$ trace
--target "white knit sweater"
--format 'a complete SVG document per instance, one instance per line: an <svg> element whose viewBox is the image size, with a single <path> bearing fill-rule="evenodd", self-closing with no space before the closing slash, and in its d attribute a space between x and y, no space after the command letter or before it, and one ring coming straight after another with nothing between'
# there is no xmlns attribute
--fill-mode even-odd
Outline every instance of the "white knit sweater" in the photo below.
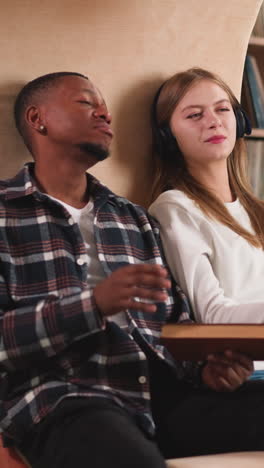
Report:
<svg viewBox="0 0 264 468"><path fill-rule="evenodd" d="M198 206L182 192L177 190L172 190L162 193L148 210L161 223L161 235L168 263L175 278L189 298L197 321L207 323L264 323L264 251L253 247L246 240L224 225L205 216ZM238 220L240 224L252 232L251 225L247 214L238 200L232 203L227 203L226 206L234 218Z"/></svg>

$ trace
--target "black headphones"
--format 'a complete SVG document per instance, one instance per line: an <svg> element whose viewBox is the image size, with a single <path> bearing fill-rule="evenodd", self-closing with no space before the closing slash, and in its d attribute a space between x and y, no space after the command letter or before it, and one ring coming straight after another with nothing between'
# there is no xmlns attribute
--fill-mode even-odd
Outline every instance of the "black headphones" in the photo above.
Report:
<svg viewBox="0 0 264 468"><path fill-rule="evenodd" d="M159 87L159 88L155 95L151 108L151 123L153 136L153 140L157 153L161 157L170 157L170 154L177 152L179 154L181 154L178 144L176 139L172 133L170 127L166 124L162 126L158 126L157 115L157 103L162 89L166 82ZM252 130L250 121L247 115L241 106L238 101L233 108L236 120L236 139L242 138L245 134L250 135Z"/></svg>

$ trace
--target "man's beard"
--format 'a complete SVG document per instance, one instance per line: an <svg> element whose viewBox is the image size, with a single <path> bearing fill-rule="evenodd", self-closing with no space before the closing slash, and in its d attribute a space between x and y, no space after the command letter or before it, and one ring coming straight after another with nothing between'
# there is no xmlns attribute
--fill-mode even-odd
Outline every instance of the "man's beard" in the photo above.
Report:
<svg viewBox="0 0 264 468"><path fill-rule="evenodd" d="M97 160L98 161L102 161L106 159L109 155L109 150L102 146L102 145L94 143L90 143L86 142L88 143L79 143L78 146L80 150L88 155L90 155L94 156Z"/></svg>

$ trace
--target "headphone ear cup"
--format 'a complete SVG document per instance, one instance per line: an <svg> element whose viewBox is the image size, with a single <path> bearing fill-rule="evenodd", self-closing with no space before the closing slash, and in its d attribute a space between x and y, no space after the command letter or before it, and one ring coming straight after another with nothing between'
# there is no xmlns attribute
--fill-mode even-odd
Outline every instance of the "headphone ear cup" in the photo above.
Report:
<svg viewBox="0 0 264 468"><path fill-rule="evenodd" d="M247 115L243 109L239 106L234 108L234 112L236 119L236 137L237 139L242 138L245 134L250 135L252 130L250 121Z"/></svg>
<svg viewBox="0 0 264 468"><path fill-rule="evenodd" d="M165 143L167 148L167 151L170 153L174 153L179 150L178 144L176 139L171 130L167 125L163 130L164 135L165 139Z"/></svg>
<svg viewBox="0 0 264 468"><path fill-rule="evenodd" d="M172 133L168 125L166 125L159 127L157 119L157 103L161 92L166 82L164 82L159 88L156 93L153 100L151 108L151 120L152 134L154 146L157 153L161 159L169 159L174 158L177 153L181 154L178 144L176 139Z"/></svg>
<svg viewBox="0 0 264 468"><path fill-rule="evenodd" d="M171 156L169 155L174 155L175 157L175 153L179 150L176 138L174 136L171 131L171 129L167 126L165 126L158 129L159 137L159 149L160 149L159 153L162 158L167 158Z"/></svg>
<svg viewBox="0 0 264 468"><path fill-rule="evenodd" d="M166 147L165 143L166 141L166 136L164 131L156 126L157 125L152 125L153 140L156 152L161 157L159 158L163 158L165 153Z"/></svg>

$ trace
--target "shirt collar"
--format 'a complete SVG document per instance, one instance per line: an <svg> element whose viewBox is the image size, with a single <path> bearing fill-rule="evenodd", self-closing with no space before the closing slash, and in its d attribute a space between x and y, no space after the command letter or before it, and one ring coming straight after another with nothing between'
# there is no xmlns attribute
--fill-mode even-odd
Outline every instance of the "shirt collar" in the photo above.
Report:
<svg viewBox="0 0 264 468"><path fill-rule="evenodd" d="M0 181L0 197L3 197L8 200L20 198L30 196L34 196L39 199L43 197L44 194L39 190L36 184L34 177L34 162L27 162L24 166L17 174L15 177L6 180ZM87 173L88 184L90 188L90 192L93 197L95 202L105 200L108 198L115 199L116 195L112 192L107 187L102 184L92 175Z"/></svg>

